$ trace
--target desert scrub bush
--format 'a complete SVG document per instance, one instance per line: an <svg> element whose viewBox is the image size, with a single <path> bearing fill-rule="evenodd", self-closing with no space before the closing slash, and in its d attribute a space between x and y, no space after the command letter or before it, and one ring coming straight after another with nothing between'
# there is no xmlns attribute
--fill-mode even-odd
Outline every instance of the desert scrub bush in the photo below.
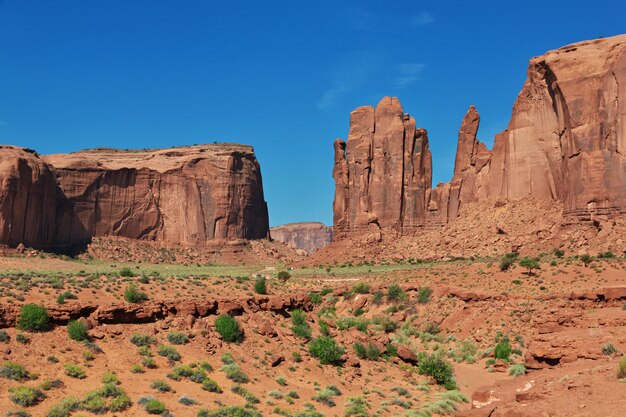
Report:
<svg viewBox="0 0 626 417"><path fill-rule="evenodd" d="M60 388L64 386L63 382L59 379L51 379L47 378L40 384L40 388L45 391L46 391L50 390L54 388Z"/></svg>
<svg viewBox="0 0 626 417"><path fill-rule="evenodd" d="M142 365L138 364L135 364L131 366L130 371L131 373L136 374L144 373L145 371Z"/></svg>
<svg viewBox="0 0 626 417"><path fill-rule="evenodd" d="M439 355L435 354L428 355L421 353L418 357L418 369L420 374L431 376L438 385L442 385L447 389L451 390L456 388L456 383L454 377L453 367L443 358Z"/></svg>
<svg viewBox="0 0 626 417"><path fill-rule="evenodd" d="M311 355L319 359L322 364L339 364L341 357L345 352L345 349L337 344L331 337L320 336L320 337L314 339L310 342L308 347Z"/></svg>
<svg viewBox="0 0 626 417"><path fill-rule="evenodd" d="M386 333L390 333L396 330L398 326L398 323L390 317L385 315L386 316L376 316L372 321L373 324L380 326L381 330L385 332Z"/></svg>
<svg viewBox="0 0 626 417"><path fill-rule="evenodd" d="M427 304L430 300L433 292L431 288L429 287L420 287L418 291L417 299L418 303L423 304Z"/></svg>
<svg viewBox="0 0 626 417"><path fill-rule="evenodd" d="M68 291L66 291L58 295L56 302L57 301L58 304L65 304L66 300L71 299L77 299L77 296L74 294Z"/></svg>
<svg viewBox="0 0 626 417"><path fill-rule="evenodd" d="M169 332L167 336L169 342L174 345L181 345L185 344L189 342L189 338L188 337L185 333L173 331L174 332Z"/></svg>
<svg viewBox="0 0 626 417"><path fill-rule="evenodd" d="M529 257L525 257L520 260L519 261L519 265L527 270L528 277L532 275L533 270L541 268L540 267L540 265L536 260Z"/></svg>
<svg viewBox="0 0 626 417"><path fill-rule="evenodd" d="M28 379L30 377L28 372L24 366L15 363L9 362L5 362L0 369L0 377L7 379L18 381L22 381Z"/></svg>
<svg viewBox="0 0 626 417"><path fill-rule="evenodd" d="M526 368L521 364L517 364L511 366L508 371L509 375L517 377L518 376L524 375L526 371Z"/></svg>
<svg viewBox="0 0 626 417"><path fill-rule="evenodd" d="M419 409L416 416L425 416L429 417L433 415L444 415L453 414L458 408L457 403L464 402L468 402L467 397L463 394L456 390L451 390L444 392L435 394L435 401L426 404Z"/></svg>
<svg viewBox="0 0 626 417"><path fill-rule="evenodd" d="M292 325L291 329L296 336L303 339L310 339L311 335L311 329L306 319L306 314L300 309L296 309L291 312Z"/></svg>
<svg viewBox="0 0 626 417"><path fill-rule="evenodd" d="M370 286L366 283L362 282L359 282L352 287L352 293L357 294L368 294L370 290Z"/></svg>
<svg viewBox="0 0 626 417"><path fill-rule="evenodd" d="M155 343L155 338L151 336L144 334L135 333L134 335L133 333L130 339L130 342L137 346L141 347L142 346L149 346Z"/></svg>
<svg viewBox="0 0 626 417"><path fill-rule="evenodd" d="M291 278L291 274L287 271L281 270L283 271L279 271L277 276L278 280L284 283L285 283Z"/></svg>
<svg viewBox="0 0 626 417"><path fill-rule="evenodd" d="M34 304L27 304L22 306L17 326L18 329L28 331L43 331L48 329L50 318L46 308L42 306Z"/></svg>
<svg viewBox="0 0 626 417"><path fill-rule="evenodd" d="M275 379L275 380L278 384L282 386L286 386L287 385L287 381L285 377L281 376L280 376Z"/></svg>
<svg viewBox="0 0 626 417"><path fill-rule="evenodd" d="M508 362L512 349L510 341L507 337L503 337L501 341L497 344L494 350L494 355L496 359L500 359Z"/></svg>
<svg viewBox="0 0 626 417"><path fill-rule="evenodd" d="M136 275L134 271L130 268L128 267L124 267L119 271L119 275L122 277L135 277Z"/></svg>
<svg viewBox="0 0 626 417"><path fill-rule="evenodd" d="M235 363L235 360L233 356L228 352L227 352L223 354L222 354L220 358L221 362L226 365Z"/></svg>
<svg viewBox="0 0 626 417"><path fill-rule="evenodd" d="M30 407L35 405L42 401L45 397L44 393L40 390L36 388L25 386L15 387L9 388L9 399L14 403L21 406L26 407Z"/></svg>
<svg viewBox="0 0 626 417"><path fill-rule="evenodd" d="M84 322L77 320L73 320L68 323L67 328L68 334L71 339L78 341L85 341L89 339L87 330L87 326Z"/></svg>
<svg viewBox="0 0 626 417"><path fill-rule="evenodd" d="M143 397L139 399L138 404L143 406L145 410L148 414L162 414L166 412L166 407L164 403L154 398L150 397Z"/></svg>
<svg viewBox="0 0 626 417"><path fill-rule="evenodd" d="M47 412L46 417L69 417L71 413L79 408L80 402L76 397L67 397L58 404L54 406Z"/></svg>
<svg viewBox="0 0 626 417"><path fill-rule="evenodd" d="M215 323L216 331L221 335L223 340L229 343L240 343L243 339L243 332L238 323L236 319L230 315L226 314L221 314L217 319Z"/></svg>
<svg viewBox="0 0 626 417"><path fill-rule="evenodd" d="M473 340L469 339L465 339L457 343L453 351L452 356L456 362L465 362L469 364L473 364L476 361L477 347Z"/></svg>
<svg viewBox="0 0 626 417"><path fill-rule="evenodd" d="M19 410L15 411L8 411L7 410L6 417L31 417L31 415L28 411L24 410Z"/></svg>
<svg viewBox="0 0 626 417"><path fill-rule="evenodd" d="M244 407L238 406L222 406L215 410L210 411L206 409L202 409L198 411L197 417L262 417L262 414L257 410L253 408L248 405Z"/></svg>
<svg viewBox="0 0 626 417"><path fill-rule="evenodd" d="M366 346L360 343L356 342L353 346L356 354L360 359L363 359L377 361L380 355L379 349L373 344L371 342Z"/></svg>
<svg viewBox="0 0 626 417"><path fill-rule="evenodd" d="M249 378L241 369L237 364L233 363L231 364L227 364L222 366L221 370L226 372L226 377L231 380L238 383L245 383L249 382Z"/></svg>
<svg viewBox="0 0 626 417"><path fill-rule="evenodd" d="M162 393L167 392L171 392L173 391L171 387L167 382L160 380L156 380L151 383L150 387Z"/></svg>
<svg viewBox="0 0 626 417"><path fill-rule="evenodd" d="M22 344L26 344L30 343L30 339L25 335L21 333L18 333L16 336L16 341Z"/></svg>
<svg viewBox="0 0 626 417"><path fill-rule="evenodd" d="M260 400L253 394L244 387L238 384L235 384L235 385L231 387L231 391L245 399L248 404L256 404L260 403Z"/></svg>
<svg viewBox="0 0 626 417"><path fill-rule="evenodd" d="M119 385L120 383L119 379L116 373L112 371L109 371L105 372L101 379L102 383L107 384Z"/></svg>
<svg viewBox="0 0 626 417"><path fill-rule="evenodd" d="M202 389L206 390L206 391L214 393L222 393L223 391L216 381L213 380L209 378L208 378L203 381L202 385Z"/></svg>
<svg viewBox="0 0 626 417"><path fill-rule="evenodd" d="M197 401L194 399L186 395L182 395L179 399L178 402L184 405L189 406L197 404Z"/></svg>
<svg viewBox="0 0 626 417"><path fill-rule="evenodd" d="M171 361L175 362L180 360L181 356L175 348L171 346L163 345L159 345L157 349L157 354L161 356L165 357Z"/></svg>
<svg viewBox="0 0 626 417"><path fill-rule="evenodd" d="M255 280L254 286L254 290L257 294L261 294L262 295L267 294L267 285L266 278L262 276L258 276Z"/></svg>
<svg viewBox="0 0 626 417"><path fill-rule="evenodd" d="M404 301L408 299L408 295L407 294L399 285L394 283L394 284L390 285L387 291L387 298L388 302L394 303Z"/></svg>
<svg viewBox="0 0 626 417"><path fill-rule="evenodd" d="M563 250L556 248L558 249L554 249L553 252L554 256L558 258L564 258L562 257L566 254L565 253Z"/></svg>
<svg viewBox="0 0 626 417"><path fill-rule="evenodd" d="M609 251L605 251L607 252L602 252L598 254L598 259L615 259L616 257L616 256L613 252Z"/></svg>
<svg viewBox="0 0 626 417"><path fill-rule="evenodd" d="M612 344L608 343L610 344L607 344L603 345L601 351L603 355L608 356L612 356L614 355L618 352L616 347Z"/></svg>
<svg viewBox="0 0 626 417"><path fill-rule="evenodd" d="M64 366L65 372L65 374L73 378L82 379L86 377L85 371L80 367L74 364L67 364Z"/></svg>
<svg viewBox="0 0 626 417"><path fill-rule="evenodd" d="M335 386L331 386L324 389L315 395L314 394L313 400L320 403L324 404L330 407L334 407L336 404L334 397L341 395L341 391L337 390Z"/></svg>
<svg viewBox="0 0 626 417"><path fill-rule="evenodd" d="M511 266L515 263L519 256L519 253L515 252L511 252L504 255L501 260L499 266L500 271L505 271L509 270Z"/></svg>
<svg viewBox="0 0 626 417"><path fill-rule="evenodd" d="M361 397L349 397L345 408L344 417L369 417L368 410L368 406L365 400Z"/></svg>
<svg viewBox="0 0 626 417"><path fill-rule="evenodd" d="M125 290L124 294L124 298L127 302L134 303L138 303L142 301L147 300L148 298L147 294L139 291L134 283L128 285Z"/></svg>
<svg viewBox="0 0 626 417"><path fill-rule="evenodd" d="M618 366L618 370L617 375L619 379L621 379L626 378L626 355L624 355L620 360Z"/></svg>
<svg viewBox="0 0 626 417"><path fill-rule="evenodd" d="M583 261L583 265L586 267L589 266L590 263L593 262L594 258L590 255L588 254L584 254L579 256L579 258L582 263Z"/></svg>
<svg viewBox="0 0 626 417"><path fill-rule="evenodd" d="M8 343L10 341L10 337L8 333L4 330L0 330L0 342L4 343Z"/></svg>

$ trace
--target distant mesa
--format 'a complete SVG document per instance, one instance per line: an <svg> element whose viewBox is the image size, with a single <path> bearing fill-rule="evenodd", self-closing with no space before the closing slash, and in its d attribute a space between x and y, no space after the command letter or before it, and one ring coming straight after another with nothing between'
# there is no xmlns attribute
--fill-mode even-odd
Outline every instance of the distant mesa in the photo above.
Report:
<svg viewBox="0 0 626 417"><path fill-rule="evenodd" d="M290 247L296 249L303 250L310 254L328 245L332 240L332 228L325 225L319 222L299 222L297 223L291 223L274 227L270 229L272 239L286 244Z"/></svg>
<svg viewBox="0 0 626 417"><path fill-rule="evenodd" d="M375 108L368 106L358 108L350 114L350 128L347 142L340 139L334 142L335 158L333 174L336 184L333 227L336 240L365 233L372 239L379 241L384 233L414 237L426 228L447 224L457 219L466 203L502 200L514 201L524 199L562 203L564 220L578 222L623 215L626 211L626 34L615 37L577 43L547 53L530 61L528 77L513 107L513 113L507 129L497 135L491 151L477 138L480 116L474 106L470 107L460 125L453 180L449 183L432 186L432 161L427 130L416 127L415 120L403 111L398 98L384 97Z"/></svg>
<svg viewBox="0 0 626 417"><path fill-rule="evenodd" d="M88 243L92 237L109 236L197 245L208 241L270 238L267 206L264 198L260 166L250 146L231 144L214 144L164 149L138 150L94 149L68 154L40 156L35 151L13 146L0 145L0 243L16 247L20 243L30 247L54 250L68 250Z"/></svg>

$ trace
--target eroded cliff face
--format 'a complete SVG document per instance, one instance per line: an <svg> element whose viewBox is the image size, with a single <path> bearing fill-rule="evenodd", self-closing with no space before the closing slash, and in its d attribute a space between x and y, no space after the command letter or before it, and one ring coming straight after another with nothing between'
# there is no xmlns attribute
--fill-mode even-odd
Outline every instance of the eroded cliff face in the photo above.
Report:
<svg viewBox="0 0 626 417"><path fill-rule="evenodd" d="M298 223L293 223L272 227L270 231L272 239L286 244L291 248L304 250L310 254L330 244L332 237L332 228L318 222L300 222Z"/></svg>
<svg viewBox="0 0 626 417"><path fill-rule="evenodd" d="M432 171L425 130L414 130L413 119L403 114L397 98L384 98L375 111L370 107L361 107L351 114L350 134L345 145L341 140L335 141L335 229L338 238L366 231L364 224L376 223L382 230L407 235L415 234L421 227L445 224L462 215L463 204L501 199L514 200L531 199L562 202L564 216L578 220L592 220L626 212L626 99L626 34L616 37L578 43L549 52L530 61L527 80L515 103L508 129L496 136L493 149L489 151L477 138L480 117L473 105L466 113L459 132L454 174L451 182L431 188ZM417 138L424 138L420 149Z"/></svg>
<svg viewBox="0 0 626 417"><path fill-rule="evenodd" d="M47 214L45 233L23 233L10 239L2 238L1 243L15 244L19 241L30 247L55 248L84 244L95 236L121 236L129 238L190 244L199 244L211 240L256 239L267 238L269 234L267 207L264 200L260 168L251 147L238 145L204 145L190 147L140 151L127 151L107 149L90 150L64 155L51 155L40 158L32 157L27 165L33 170L49 173L50 178L43 187L44 206ZM5 201L19 200L21 194L17 188L3 187ZM25 207L27 220L39 221L39 214L28 214L38 203L32 200ZM17 223L14 217L7 217L8 210L1 206L0 215L13 229ZM18 184L30 184L21 173L14 181ZM1 161L11 161L15 157L3 151ZM2 174L3 182L12 177Z"/></svg>
<svg viewBox="0 0 626 417"><path fill-rule="evenodd" d="M368 232L376 235L383 229L391 229L400 232L414 230L424 223L426 216L424 193L432 181L432 163L425 129L417 129L413 118L403 113L400 103L396 98L384 97L375 109L370 106L360 107L351 113L349 137L347 143L339 139L335 142L335 162L333 176L336 182L336 190L334 206L334 234L339 237L347 234Z"/></svg>

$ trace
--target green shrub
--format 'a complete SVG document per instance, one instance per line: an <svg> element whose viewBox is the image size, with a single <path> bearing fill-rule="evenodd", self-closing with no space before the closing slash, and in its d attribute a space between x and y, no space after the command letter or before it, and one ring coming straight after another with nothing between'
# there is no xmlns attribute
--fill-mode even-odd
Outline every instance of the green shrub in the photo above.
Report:
<svg viewBox="0 0 626 417"><path fill-rule="evenodd" d="M499 267L501 271L505 271L509 270L511 266L515 263L519 256L519 253L515 252L511 252L506 254L505 254L503 258L501 259Z"/></svg>
<svg viewBox="0 0 626 417"><path fill-rule="evenodd" d="M529 257L524 257L519 261L519 265L522 267L527 269L528 276L532 275L532 271L535 269L539 269L540 268L540 264L535 260Z"/></svg>
<svg viewBox="0 0 626 417"><path fill-rule="evenodd" d="M209 378L208 378L203 381L202 385L202 389L203 389L209 392L216 393L222 393L223 391L217 383L213 380Z"/></svg>
<svg viewBox="0 0 626 417"><path fill-rule="evenodd" d="M601 350L603 355L608 356L612 356L616 354L618 352L616 347L612 344L608 343L610 344L607 344L603 345Z"/></svg>
<svg viewBox="0 0 626 417"><path fill-rule="evenodd" d="M588 254L584 254L579 257L579 258L583 263L586 268L594 259L593 258L593 257Z"/></svg>
<svg viewBox="0 0 626 417"><path fill-rule="evenodd" d="M50 409L46 415L46 417L69 417L71 412L78 409L80 402L77 398L73 397L66 398L58 404L54 406Z"/></svg>
<svg viewBox="0 0 626 417"><path fill-rule="evenodd" d="M313 400L319 402L328 406L332 407L336 405L334 397L341 395L341 391L340 391L334 386L330 386L317 393L313 398Z"/></svg>
<svg viewBox="0 0 626 417"><path fill-rule="evenodd" d="M352 292L356 294L368 294L370 290L370 286L366 283L362 282L358 282L360 283L355 284L352 289Z"/></svg>
<svg viewBox="0 0 626 417"><path fill-rule="evenodd" d="M179 361L181 358L181 356L175 348L171 346L161 345L159 345L157 349L157 354L160 354L159 355L167 358L171 361Z"/></svg>
<svg viewBox="0 0 626 417"><path fill-rule="evenodd" d="M338 364L342 356L345 352L344 348L336 344L335 340L329 337L322 336L312 340L309 344L309 351L311 355L319 359L322 364Z"/></svg>
<svg viewBox="0 0 626 417"><path fill-rule="evenodd" d="M394 284L390 285L390 286L387 291L387 300L390 302L399 302L408 299L408 296L406 292L398 285L394 283Z"/></svg>
<svg viewBox="0 0 626 417"><path fill-rule="evenodd" d="M566 253L562 250L557 248L553 250L553 254L558 258L563 258L563 257L565 254Z"/></svg>
<svg viewBox="0 0 626 417"><path fill-rule="evenodd" d="M80 379L84 379L86 376L85 371L80 367L76 365L72 364L66 364L64 367L66 375L71 376L69 377Z"/></svg>
<svg viewBox="0 0 626 417"><path fill-rule="evenodd" d="M370 343L366 346L362 344L357 342L358 343L354 343L354 349L357 355L361 359L371 360L375 361L379 359L380 353L379 349L374 345Z"/></svg>
<svg viewBox="0 0 626 417"><path fill-rule="evenodd" d="M518 376L524 375L526 371L526 369L523 365L519 364L518 364L510 366L508 371L509 375L517 377Z"/></svg>
<svg viewBox="0 0 626 417"><path fill-rule="evenodd" d="M181 332L170 332L167 337L169 342L174 345L181 345L185 344L189 342L189 339L187 335Z"/></svg>
<svg viewBox="0 0 626 417"><path fill-rule="evenodd" d="M81 321L75 320L69 322L67 326L67 330L70 338L77 341L85 341L89 339L89 336L87 330L87 325Z"/></svg>
<svg viewBox="0 0 626 417"><path fill-rule="evenodd" d="M38 389L31 387L24 386L15 387L9 388L9 399L14 403L21 406L28 407L33 406L42 401L45 397L42 391Z"/></svg>
<svg viewBox="0 0 626 417"><path fill-rule="evenodd" d="M42 331L48 329L50 317L45 307L34 304L27 304L22 306L20 315L18 319L18 323L17 328L21 330L32 331Z"/></svg>
<svg viewBox="0 0 626 417"><path fill-rule="evenodd" d="M138 303L142 301L147 300L148 298L147 294L142 292L138 291L136 286L134 283L127 286L125 290L124 296L125 300L131 303Z"/></svg>
<svg viewBox="0 0 626 417"><path fill-rule="evenodd" d="M282 282L284 283L290 279L291 278L291 274L288 272L283 270L278 272L278 279Z"/></svg>
<svg viewBox="0 0 626 417"><path fill-rule="evenodd" d="M119 379L114 371L106 371L102 378L102 383L107 384L119 385L120 383Z"/></svg>
<svg viewBox="0 0 626 417"><path fill-rule="evenodd" d="M258 276L255 281L254 287L254 291L258 294L262 295L267 294L267 285L266 278L262 276Z"/></svg>
<svg viewBox="0 0 626 417"><path fill-rule="evenodd" d="M231 380L238 383L245 383L249 382L249 377L242 371L238 365L233 363L234 364L223 365L222 370L226 372L226 377Z"/></svg>
<svg viewBox="0 0 626 417"><path fill-rule="evenodd" d="M155 338L151 336L143 334L136 333L131 336L130 341L132 343L137 346L147 346L151 345L155 343Z"/></svg>
<svg viewBox="0 0 626 417"><path fill-rule="evenodd" d="M119 271L119 275L122 277L135 277L136 275L134 271L130 268L128 267L124 267Z"/></svg>
<svg viewBox="0 0 626 417"><path fill-rule="evenodd" d="M16 341L22 344L26 344L30 343L30 339L25 335L21 333L18 333L16 336Z"/></svg>
<svg viewBox="0 0 626 417"><path fill-rule="evenodd" d="M156 380L151 383L150 387L162 393L167 392L172 392L172 389L170 385L164 381L160 380Z"/></svg>
<svg viewBox="0 0 626 417"><path fill-rule="evenodd" d="M291 311L291 318L293 324L291 328L293 332L297 337L309 340L311 336L311 329L306 319L306 313L299 309Z"/></svg>
<svg viewBox="0 0 626 417"><path fill-rule="evenodd" d="M454 377L453 367L442 357L436 354L428 355L422 354L418 360L418 369L420 374L432 376L437 384L441 385L450 390L456 388L456 383Z"/></svg>
<svg viewBox="0 0 626 417"><path fill-rule="evenodd" d="M601 252L598 256L599 259L612 259L616 258L616 256L613 252L609 251L605 251L607 252Z"/></svg>
<svg viewBox="0 0 626 417"><path fill-rule="evenodd" d="M77 299L77 296L74 294L68 291L61 293L57 298L57 303L60 304L65 304L65 301L68 299Z"/></svg>
<svg viewBox="0 0 626 417"><path fill-rule="evenodd" d="M427 304L430 300L433 292L431 288L427 287L420 287L418 291L417 301L422 304Z"/></svg>
<svg viewBox="0 0 626 417"><path fill-rule="evenodd" d="M257 410L248 406L243 407L239 406L223 406L217 409L209 411L210 410L202 409L198 411L197 417L262 417L262 414Z"/></svg>
<svg viewBox="0 0 626 417"><path fill-rule="evenodd" d="M151 399L142 404L148 414L162 414L166 411L166 407L164 403L155 399Z"/></svg>
<svg viewBox="0 0 626 417"><path fill-rule="evenodd" d="M619 364L618 365L618 373L617 371L618 378L623 379L621 378L626 378L626 355L624 355L620 360Z"/></svg>
<svg viewBox="0 0 626 417"><path fill-rule="evenodd" d="M235 318L227 314L221 314L217 319L215 323L216 331L222 336L223 340L229 343L240 343L243 339L243 332Z"/></svg>
<svg viewBox="0 0 626 417"><path fill-rule="evenodd" d="M347 402L344 414L344 417L369 417L369 414L367 410L368 406L365 400L361 397L350 397Z"/></svg>
<svg viewBox="0 0 626 417"><path fill-rule="evenodd" d="M0 330L0 342L4 343L8 343L10 341L10 337L8 333L4 330Z"/></svg>
<svg viewBox="0 0 626 417"><path fill-rule="evenodd" d="M494 350L494 354L495 358L503 360L508 361L511 353L512 349L510 342L508 338L504 337L496 346Z"/></svg>
<svg viewBox="0 0 626 417"><path fill-rule="evenodd" d="M238 395L239 395L245 399L249 404L257 404L261 401L258 398L244 387L240 385L237 384L232 387L231 386L231 391Z"/></svg>
<svg viewBox="0 0 626 417"><path fill-rule="evenodd" d="M9 362L5 362L0 369L0 377L7 379L18 381L22 381L29 378L29 374L25 367L21 365L15 363Z"/></svg>

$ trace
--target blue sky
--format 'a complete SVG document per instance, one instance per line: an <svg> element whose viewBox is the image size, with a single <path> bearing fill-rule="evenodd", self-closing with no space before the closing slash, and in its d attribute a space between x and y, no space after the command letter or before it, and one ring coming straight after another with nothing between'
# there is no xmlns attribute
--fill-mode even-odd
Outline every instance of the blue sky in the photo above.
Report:
<svg viewBox="0 0 626 417"><path fill-rule="evenodd" d="M331 176L333 159L332 141L347 135L350 110L361 105L376 104L385 94L399 97L404 107L429 133L434 168L434 183L451 179L458 127L469 104L476 105L483 118L478 136L491 147L494 134L506 127L514 101L524 81L529 58L573 42L626 32L626 4L622 1L490 1L476 2L444 1L235 1L83 0L65 1L0 0L0 142L33 148L42 153L70 152L89 147L145 148L223 141L252 144L260 161L272 225L295 221L322 221L331 225L334 184Z"/></svg>

